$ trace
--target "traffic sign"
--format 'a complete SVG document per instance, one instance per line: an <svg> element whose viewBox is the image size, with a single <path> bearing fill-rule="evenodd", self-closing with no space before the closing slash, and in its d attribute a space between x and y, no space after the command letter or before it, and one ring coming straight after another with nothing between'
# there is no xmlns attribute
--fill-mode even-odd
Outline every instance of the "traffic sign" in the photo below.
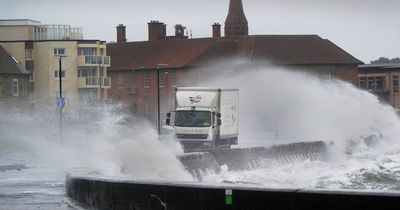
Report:
<svg viewBox="0 0 400 210"><path fill-rule="evenodd" d="M65 102L64 98L57 98L56 104L59 108L63 108L65 106Z"/></svg>

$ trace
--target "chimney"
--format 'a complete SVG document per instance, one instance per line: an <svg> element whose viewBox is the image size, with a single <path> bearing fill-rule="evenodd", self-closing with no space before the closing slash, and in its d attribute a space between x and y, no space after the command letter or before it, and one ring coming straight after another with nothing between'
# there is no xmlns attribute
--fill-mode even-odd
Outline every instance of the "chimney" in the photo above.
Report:
<svg viewBox="0 0 400 210"><path fill-rule="evenodd" d="M221 36L221 25L219 23L215 23L212 25L213 33L213 38L220 38Z"/></svg>
<svg viewBox="0 0 400 210"><path fill-rule="evenodd" d="M232 36L243 36L248 35L248 23L245 14L244 15L242 0L230 0L229 12L225 22L225 36L229 37Z"/></svg>
<svg viewBox="0 0 400 210"><path fill-rule="evenodd" d="M176 38L181 39L185 38L185 34L184 34L186 27L182 26L184 25L178 24L176 25L175 26L175 36Z"/></svg>
<svg viewBox="0 0 400 210"><path fill-rule="evenodd" d="M117 43L123 43L127 41L126 36L126 26L122 25L124 24L120 24L116 27L117 29Z"/></svg>
<svg viewBox="0 0 400 210"><path fill-rule="evenodd" d="M166 39L166 26L164 23L157 21L156 21L153 20L148 23L148 35L149 41L164 40Z"/></svg>

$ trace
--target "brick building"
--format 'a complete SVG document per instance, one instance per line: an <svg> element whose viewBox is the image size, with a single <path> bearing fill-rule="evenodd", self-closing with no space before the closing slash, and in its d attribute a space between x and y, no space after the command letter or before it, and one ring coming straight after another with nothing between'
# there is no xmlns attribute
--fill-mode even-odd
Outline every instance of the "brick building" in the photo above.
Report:
<svg viewBox="0 0 400 210"><path fill-rule="evenodd" d="M398 110L400 107L400 92L399 88L400 82L400 64L366 64L364 65L359 65L358 75L359 81L359 87L368 91L374 94L378 97L380 101L391 105Z"/></svg>
<svg viewBox="0 0 400 210"><path fill-rule="evenodd" d="M28 88L29 72L24 69L17 59L12 56L0 45L0 110L1 116L5 116L7 114L23 114L28 113L29 109L29 90Z"/></svg>
<svg viewBox="0 0 400 210"><path fill-rule="evenodd" d="M358 85L357 70L357 65L363 63L331 42L316 35L248 35L248 23L244 14L241 0L231 0L228 15L225 22L225 37L221 36L221 25L217 23L212 25L212 37L208 38L189 39L185 36L178 36L168 37L165 33L166 24L156 21L148 22L149 40L140 42L126 42L125 33L125 28L122 24L117 27L118 43L107 44L107 53L113 60L108 72L113 82L108 94L112 100L123 102L131 113L145 116L154 120L156 116L157 104L157 68L161 70L160 80L161 112L172 110L174 102L173 95L175 86L191 86L202 85L206 79L217 74L225 74L233 69L238 70L245 69L250 65L273 65L291 67L315 74L323 78L338 78ZM248 61L240 67L229 62L220 61L232 61L238 59ZM180 33L177 26L175 35Z"/></svg>

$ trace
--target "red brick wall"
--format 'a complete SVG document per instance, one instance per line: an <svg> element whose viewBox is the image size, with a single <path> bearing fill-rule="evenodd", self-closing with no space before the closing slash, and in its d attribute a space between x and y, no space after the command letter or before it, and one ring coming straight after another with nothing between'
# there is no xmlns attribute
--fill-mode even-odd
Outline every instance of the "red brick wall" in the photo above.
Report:
<svg viewBox="0 0 400 210"><path fill-rule="evenodd" d="M350 82L351 83L356 86L358 86L358 67L355 65L344 65L342 66L337 66L336 71L336 77L341 80Z"/></svg>
<svg viewBox="0 0 400 210"><path fill-rule="evenodd" d="M157 74L156 70L136 70L135 76L137 92L136 95L131 95L130 92L131 85L130 76L130 69L125 71L109 71L108 74L111 77L112 85L108 92L109 98L116 102L121 102L124 106L124 111L130 112L130 107L133 103L137 103L137 115L145 117L152 121L156 119L157 115ZM175 102L174 98L175 88L171 86L171 72L175 71L177 75L177 86L196 86L198 79L197 72L190 71L186 69L182 69L178 70L161 70L159 74L164 75L164 85L160 89L160 96L161 100L160 102L161 112L172 111ZM144 99L148 95L150 99L150 114L146 115L144 109L145 106ZM150 87L146 88L144 86L144 72L150 72ZM117 75L121 73L123 74L123 87L117 87ZM163 72L165 71L169 72L166 74Z"/></svg>

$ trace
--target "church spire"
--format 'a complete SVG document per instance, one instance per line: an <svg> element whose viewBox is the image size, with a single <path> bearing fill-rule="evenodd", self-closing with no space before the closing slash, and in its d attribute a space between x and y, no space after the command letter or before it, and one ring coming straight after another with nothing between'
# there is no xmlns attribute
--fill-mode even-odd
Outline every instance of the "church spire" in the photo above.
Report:
<svg viewBox="0 0 400 210"><path fill-rule="evenodd" d="M248 35L248 23L245 15L243 9L242 0L230 0L229 12L225 22L225 36L229 37L230 36L239 36Z"/></svg>

